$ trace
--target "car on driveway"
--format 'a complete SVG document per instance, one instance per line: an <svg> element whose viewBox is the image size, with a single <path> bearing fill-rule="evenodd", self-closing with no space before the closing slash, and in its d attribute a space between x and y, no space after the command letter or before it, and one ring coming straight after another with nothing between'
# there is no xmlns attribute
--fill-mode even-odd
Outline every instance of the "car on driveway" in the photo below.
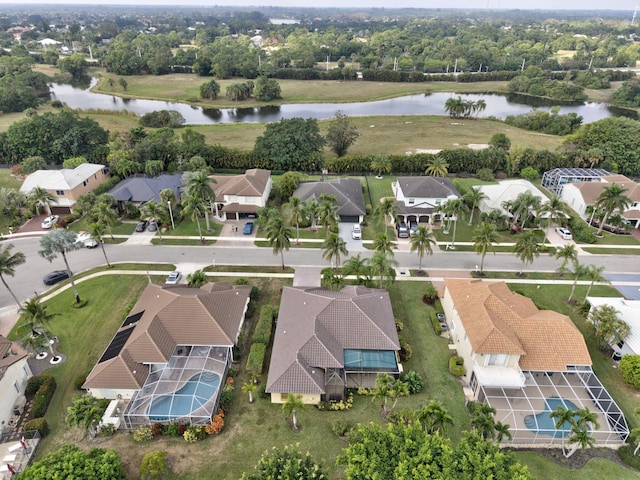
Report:
<svg viewBox="0 0 640 480"><path fill-rule="evenodd" d="M412 236L417 234L418 227L418 223L415 221L410 221L409 224L410 235Z"/></svg>
<svg viewBox="0 0 640 480"><path fill-rule="evenodd" d="M43 283L46 285L53 285L61 281L65 280L69 278L69 272L66 270L60 270L54 271L49 273L43 277Z"/></svg>
<svg viewBox="0 0 640 480"><path fill-rule="evenodd" d="M570 230L566 228L560 227L556 227L556 232L562 239L567 240L571 240L572 238L572 234Z"/></svg>
<svg viewBox="0 0 640 480"><path fill-rule="evenodd" d="M52 215L47 217L46 217L41 224L41 228L44 229L49 229L53 227L54 225L58 223L59 217L58 215Z"/></svg>
<svg viewBox="0 0 640 480"><path fill-rule="evenodd" d="M98 246L98 242L88 233L82 231L77 234L76 238L76 242L81 244L85 247L90 249L95 248Z"/></svg>
<svg viewBox="0 0 640 480"><path fill-rule="evenodd" d="M243 234L246 235L251 235L253 231L254 223L252 222L247 222L244 226L243 230Z"/></svg>
<svg viewBox="0 0 640 480"><path fill-rule="evenodd" d="M362 238L362 233L361 228L359 224L355 224L352 228L352 238L356 240L361 240Z"/></svg>
<svg viewBox="0 0 640 480"><path fill-rule="evenodd" d="M182 276L182 275L180 271L174 271L170 273L165 282L165 284L170 285L174 285L178 284Z"/></svg>
<svg viewBox="0 0 640 480"><path fill-rule="evenodd" d="M148 230L149 232L153 232L157 231L158 227L156 221L151 221L148 226Z"/></svg>
<svg viewBox="0 0 640 480"><path fill-rule="evenodd" d="M135 228L135 232L143 232L146 230L147 226L147 220L142 220L137 223Z"/></svg>

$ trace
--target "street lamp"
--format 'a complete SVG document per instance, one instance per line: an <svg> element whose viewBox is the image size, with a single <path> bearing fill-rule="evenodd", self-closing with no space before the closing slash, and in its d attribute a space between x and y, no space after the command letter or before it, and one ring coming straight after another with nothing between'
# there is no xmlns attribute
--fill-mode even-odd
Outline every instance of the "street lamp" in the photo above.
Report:
<svg viewBox="0 0 640 480"><path fill-rule="evenodd" d="M171 220L172 228L173 229L175 229L174 220L172 211L171 204L170 200L167 201Z"/></svg>

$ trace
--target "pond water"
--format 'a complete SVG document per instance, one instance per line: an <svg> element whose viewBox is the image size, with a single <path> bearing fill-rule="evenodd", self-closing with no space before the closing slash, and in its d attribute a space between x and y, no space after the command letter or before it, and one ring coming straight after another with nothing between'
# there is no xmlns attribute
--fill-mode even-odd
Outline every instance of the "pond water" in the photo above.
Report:
<svg viewBox="0 0 640 480"><path fill-rule="evenodd" d="M444 104L449 97L459 97L472 101L485 100L487 107L479 116L503 119L507 116L527 113L535 108L551 111L552 104L541 104L539 99L519 96L492 94L458 94L445 92L411 95L385 100L367 102L319 104L290 104L279 106L245 107L222 109L208 109L184 103L139 99L127 99L116 96L90 92L91 87L84 89L69 85L51 83L51 100L59 100L74 109L97 109L118 111L125 110L141 115L160 110L176 110L185 118L185 123L193 125L224 123L241 123L274 122L295 117L323 119L332 118L338 110L351 117L362 116L397 115L446 115ZM621 115L632 115L636 113L610 107L605 104L589 102L582 104L560 106L560 113L564 114L574 112L583 117L583 123L588 123L607 117ZM95 84L96 79L92 79L91 86Z"/></svg>

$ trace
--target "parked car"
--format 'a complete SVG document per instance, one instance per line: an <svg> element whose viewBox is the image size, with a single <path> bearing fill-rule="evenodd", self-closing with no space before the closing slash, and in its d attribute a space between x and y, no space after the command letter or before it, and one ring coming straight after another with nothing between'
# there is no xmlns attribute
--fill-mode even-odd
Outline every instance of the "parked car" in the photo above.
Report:
<svg viewBox="0 0 640 480"><path fill-rule="evenodd" d="M567 240L571 240L572 238L572 234L570 230L566 228L561 227L557 227L556 229L556 233L563 239Z"/></svg>
<svg viewBox="0 0 640 480"><path fill-rule="evenodd" d="M43 277L43 283L46 285L53 285L61 281L65 280L69 278L69 272L66 270L61 270L55 271L49 273Z"/></svg>
<svg viewBox="0 0 640 480"><path fill-rule="evenodd" d="M254 223L252 222L247 222L244 226L243 230L243 234L246 235L251 235L253 231Z"/></svg>
<svg viewBox="0 0 640 480"><path fill-rule="evenodd" d="M359 224L355 224L352 228L352 238L356 240L360 240L362 237L362 233L361 228Z"/></svg>
<svg viewBox="0 0 640 480"><path fill-rule="evenodd" d="M178 284L182 276L181 272L179 271L174 271L170 273L165 282L165 284L171 285L175 285Z"/></svg>
<svg viewBox="0 0 640 480"><path fill-rule="evenodd" d="M410 234L409 229L404 221L396 224L397 234L398 238L408 238Z"/></svg>
<svg viewBox="0 0 640 480"><path fill-rule="evenodd" d="M148 222L146 221L148 220L142 220L137 223L135 229L136 232L143 232L146 230Z"/></svg>
<svg viewBox="0 0 640 480"><path fill-rule="evenodd" d="M149 232L153 232L157 231L158 227L157 223L155 221L151 221L148 226L148 230Z"/></svg>
<svg viewBox="0 0 640 480"><path fill-rule="evenodd" d="M417 233L418 227L418 223L415 221L410 221L409 224L410 235L416 235Z"/></svg>
<svg viewBox="0 0 640 480"><path fill-rule="evenodd" d="M58 215L52 215L47 217L46 217L41 224L41 228L44 229L49 229L53 227L54 225L58 223L59 217Z"/></svg>
<svg viewBox="0 0 640 480"><path fill-rule="evenodd" d="M76 238L76 242L78 243L82 243L83 246L90 249L95 248L98 246L98 242L88 233L82 231L77 234Z"/></svg>

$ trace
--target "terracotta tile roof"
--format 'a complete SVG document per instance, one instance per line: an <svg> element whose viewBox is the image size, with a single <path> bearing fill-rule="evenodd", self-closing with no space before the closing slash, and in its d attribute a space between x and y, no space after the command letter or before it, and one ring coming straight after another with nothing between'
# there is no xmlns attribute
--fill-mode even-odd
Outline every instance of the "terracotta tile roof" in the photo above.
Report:
<svg viewBox="0 0 640 480"><path fill-rule="evenodd" d="M261 196L264 192L270 177L270 171L262 169L251 169L246 171L244 175L226 176L219 175L208 177L215 180L218 183L212 183L211 186L214 190L216 198L220 199L225 195L256 196Z"/></svg>
<svg viewBox="0 0 640 480"><path fill-rule="evenodd" d="M119 333L129 328L133 329L125 343L115 357L99 363L94 368L85 382L84 388L97 388L130 389L133 384L130 378L134 370L140 374L142 363L164 363L168 361L177 345L211 345L232 346L236 343L244 318L244 313L251 288L246 285L233 286L225 282L220 282L215 284L208 283L198 290L179 285L171 286L152 284L145 289L136 304L131 310L131 314L143 312L138 322L121 328ZM129 375L123 375L123 369L128 369Z"/></svg>
<svg viewBox="0 0 640 480"><path fill-rule="evenodd" d="M527 297L511 292L504 282L490 282L479 280L463 280L445 279L446 293L452 300L474 352L484 354L503 354L520 355L520 367L524 370L555 371L565 371L568 365L591 365L591 359L584 339L569 317L550 310L540 311Z"/></svg>
<svg viewBox="0 0 640 480"><path fill-rule="evenodd" d="M635 202L640 201L640 185L628 178L622 175L601 176L603 181L597 182L580 182L572 184L579 190L586 205L590 205L595 204L597 197L601 194L605 187L612 184L616 184L626 188L625 195Z"/></svg>
<svg viewBox="0 0 640 480"><path fill-rule="evenodd" d="M17 343L9 340L0 334L0 380L2 378L9 367L28 356L28 352Z"/></svg>
<svg viewBox="0 0 640 480"><path fill-rule="evenodd" d="M348 286L339 291L333 291L312 287L284 287L281 301L267 383L266 392L299 393L324 393L324 368L342 368L344 364L344 349L383 350L400 350L389 294L385 290Z"/></svg>

